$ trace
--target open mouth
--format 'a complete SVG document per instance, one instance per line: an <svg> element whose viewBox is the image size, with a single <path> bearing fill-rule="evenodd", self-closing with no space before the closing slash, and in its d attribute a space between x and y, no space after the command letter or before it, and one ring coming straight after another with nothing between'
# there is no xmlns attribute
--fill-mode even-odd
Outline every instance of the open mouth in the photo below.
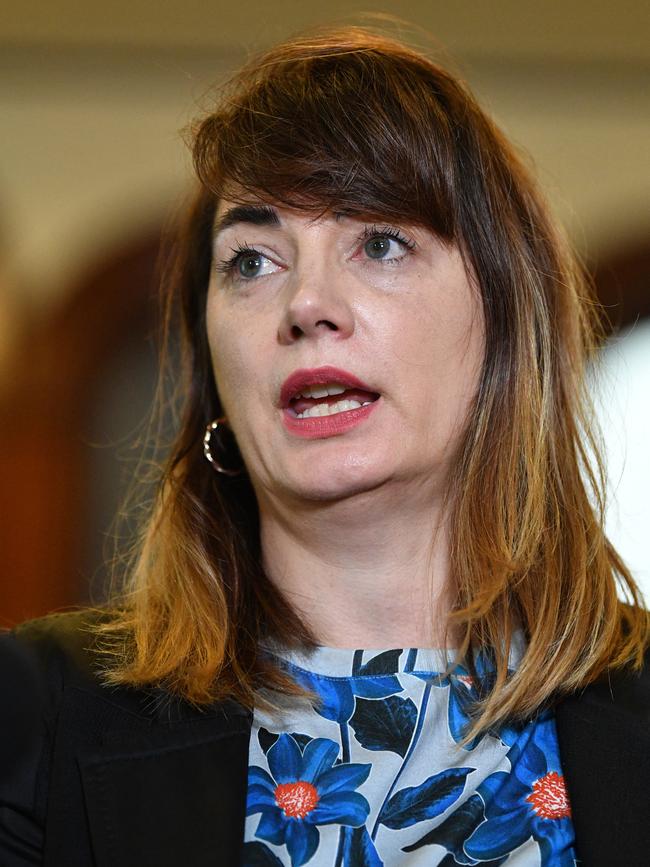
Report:
<svg viewBox="0 0 650 867"><path fill-rule="evenodd" d="M288 408L289 413L296 418L309 418L329 416L354 410L374 402L379 398L379 394L356 388L350 388L338 383L327 383L303 387L300 393L291 398Z"/></svg>

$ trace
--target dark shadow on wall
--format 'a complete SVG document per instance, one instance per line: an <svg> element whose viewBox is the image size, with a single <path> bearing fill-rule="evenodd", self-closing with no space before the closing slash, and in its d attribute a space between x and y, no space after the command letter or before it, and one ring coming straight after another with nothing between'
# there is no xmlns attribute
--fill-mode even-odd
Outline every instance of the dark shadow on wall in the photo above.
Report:
<svg viewBox="0 0 650 867"><path fill-rule="evenodd" d="M0 625L6 625L87 600L92 592L101 594L105 571L103 563L104 538L124 489L131 462L119 461L150 409L156 378L157 271L161 233L149 233L89 268L63 296L67 300L43 322L31 326L15 353L10 386L2 397L0 439L0 515L0 546L3 576L0 585Z"/></svg>
<svg viewBox="0 0 650 867"><path fill-rule="evenodd" d="M615 252L599 261L593 269L593 273L599 301L607 308L613 331L621 330L631 325L638 320L650 317L650 240L645 238L619 247Z"/></svg>

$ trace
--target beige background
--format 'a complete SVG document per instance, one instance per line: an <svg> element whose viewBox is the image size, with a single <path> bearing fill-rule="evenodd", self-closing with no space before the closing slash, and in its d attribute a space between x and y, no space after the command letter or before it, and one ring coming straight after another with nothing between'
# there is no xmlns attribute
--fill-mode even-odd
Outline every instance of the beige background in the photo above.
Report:
<svg viewBox="0 0 650 867"><path fill-rule="evenodd" d="M106 4L58 0L24 0L6 7L0 17L0 240L4 253L5 283L30 307L45 311L83 263L169 212L186 186L190 169L178 131L201 109L209 86L255 47L261 47L303 26L353 15L366 5L334 0L326 5L313 2L225 2L119 0ZM644 2L464 2L433 2L401 2L398 12L443 44L495 117L534 160L545 188L579 246L594 257L647 232L650 224L648 154L650 150L650 19ZM374 3L373 9L395 11L394 3Z"/></svg>

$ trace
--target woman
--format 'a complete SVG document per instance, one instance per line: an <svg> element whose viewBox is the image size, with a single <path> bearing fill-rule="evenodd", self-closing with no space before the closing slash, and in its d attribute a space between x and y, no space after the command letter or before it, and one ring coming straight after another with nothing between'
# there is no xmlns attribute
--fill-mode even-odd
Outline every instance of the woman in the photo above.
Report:
<svg viewBox="0 0 650 867"><path fill-rule="evenodd" d="M184 415L133 570L123 593L102 611L55 615L17 630L44 673L43 728L3 791L2 863L64 865L271 865L636 864L647 859L646 784L650 685L642 669L649 628L633 579L603 533L601 479L582 377L598 340L594 310L581 271L512 147L455 77L400 43L352 28L292 40L248 64L231 83L218 107L193 130L192 146L200 187L169 276L169 322L179 308L185 347ZM630 602L618 602L617 584Z"/></svg>

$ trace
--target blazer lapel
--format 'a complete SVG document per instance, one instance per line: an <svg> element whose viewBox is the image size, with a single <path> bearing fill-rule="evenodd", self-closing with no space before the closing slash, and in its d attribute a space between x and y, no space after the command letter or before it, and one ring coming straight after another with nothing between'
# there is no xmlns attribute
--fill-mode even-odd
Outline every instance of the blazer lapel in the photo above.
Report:
<svg viewBox="0 0 650 867"><path fill-rule="evenodd" d="M556 720L561 757L571 803L579 863L584 867L610 867L614 864L645 864L650 850L650 811L647 791L650 773L650 669L646 668L641 676L618 673L589 687L582 694L567 697L556 707Z"/></svg>
<svg viewBox="0 0 650 867"><path fill-rule="evenodd" d="M239 865L244 829L250 716L241 711L200 718L199 726L178 720L163 730L158 727L134 737L130 732L116 736L100 750L79 755L79 762L96 867L142 867L149 864L159 867L206 867Z"/></svg>

